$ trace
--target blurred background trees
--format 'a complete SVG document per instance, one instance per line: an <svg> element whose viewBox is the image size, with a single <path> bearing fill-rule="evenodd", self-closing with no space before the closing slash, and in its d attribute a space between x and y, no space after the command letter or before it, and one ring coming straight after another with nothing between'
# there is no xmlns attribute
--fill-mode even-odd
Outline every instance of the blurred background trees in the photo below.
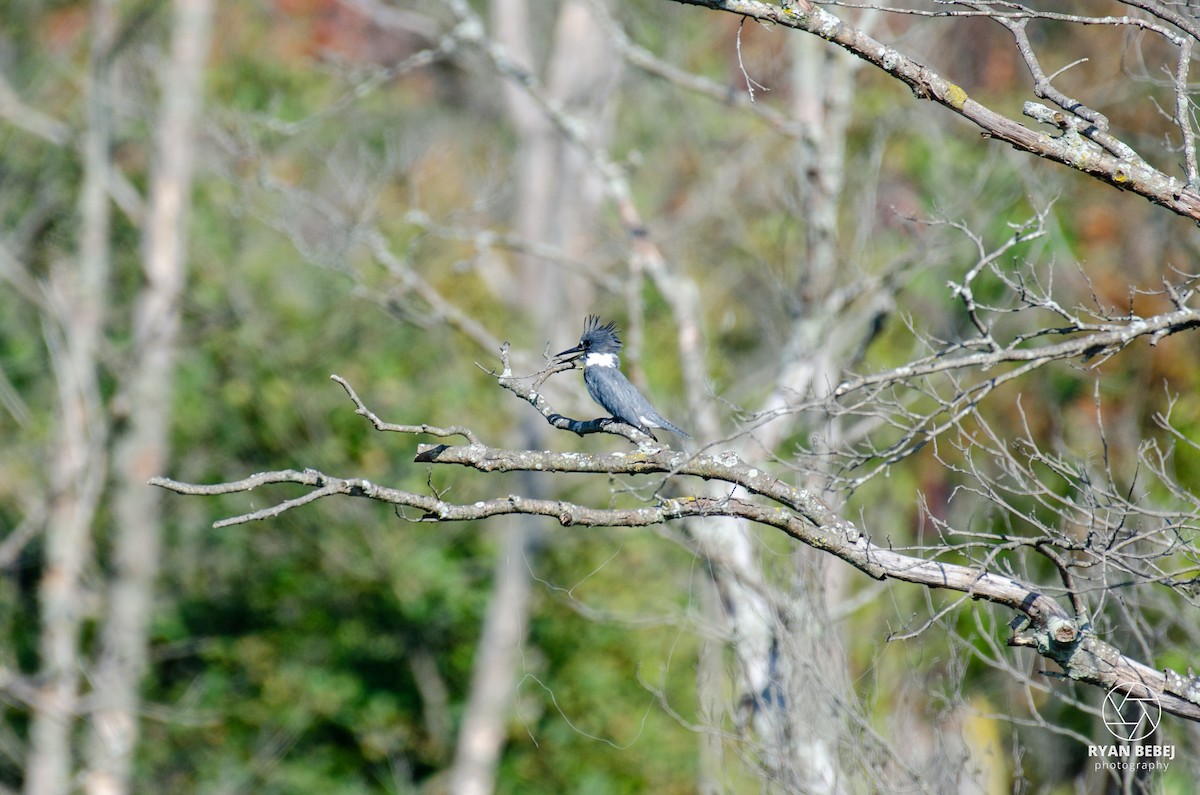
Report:
<svg viewBox="0 0 1200 795"><path fill-rule="evenodd" d="M865 791L1067 791L1137 783L1094 771L1086 747L1112 741L1098 717L1102 691L1041 675L1049 662L1004 644L1011 613L912 585L878 583L769 529L707 521L640 529L566 529L534 519L419 526L366 501L321 501L266 523L213 530L210 523L279 498L165 499L140 485L158 470L194 483L236 479L256 470L310 467L464 502L509 492L624 505L652 499L658 480L483 475L413 465L416 438L375 434L327 376L340 372L386 421L469 426L492 445L597 452L629 448L621 439L554 432L484 372L506 339L522 373L574 342L589 311L619 320L626 340L625 371L699 438L818 493L881 544L1033 582L1071 609L1064 566L1098 634L1148 665L1186 671L1196 649L1197 338L1187 321L1151 338L1136 323L1191 307L1198 237L1193 219L998 142L864 62L803 31L671 3L545 2L393 4L372 0L242 3L11 2L0 16L0 490L0 671L6 699L0 734L0 785L30 792L630 792ZM1113 3L1054 9L1029 21L1016 7L954 6L966 16L939 17L831 7L829 11L951 80L973 99L1048 136L1110 152L1084 133L1021 117L1025 100L1054 105L1016 45L1025 42L1058 92L1107 117L1109 133L1192 196L1191 18ZM1186 792L1198 774L1195 725L1167 717L1155 738L1179 751L1150 787ZM596 416L575 374L552 378L546 393L571 416ZM1040 358L1003 355L1107 333L1116 340ZM1078 24L1066 12L1131 17L1120 24Z"/></svg>

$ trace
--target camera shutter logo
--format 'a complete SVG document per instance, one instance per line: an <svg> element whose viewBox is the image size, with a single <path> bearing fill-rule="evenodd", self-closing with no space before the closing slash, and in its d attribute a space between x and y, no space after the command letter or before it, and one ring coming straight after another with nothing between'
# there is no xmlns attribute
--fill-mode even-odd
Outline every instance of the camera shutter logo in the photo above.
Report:
<svg viewBox="0 0 1200 795"><path fill-rule="evenodd" d="M1102 705L1102 716L1108 730L1118 739L1131 742L1141 740L1152 734L1161 720L1161 705L1155 693L1149 688L1139 683L1133 683L1125 686L1116 686L1108 692Z"/></svg>

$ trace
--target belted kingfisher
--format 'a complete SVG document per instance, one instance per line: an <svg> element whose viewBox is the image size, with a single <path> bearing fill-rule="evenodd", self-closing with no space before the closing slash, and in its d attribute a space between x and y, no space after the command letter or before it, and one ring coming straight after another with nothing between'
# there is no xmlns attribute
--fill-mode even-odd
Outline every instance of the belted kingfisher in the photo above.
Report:
<svg viewBox="0 0 1200 795"><path fill-rule="evenodd" d="M584 356L584 379L589 395L616 419L637 428L653 438L652 428L665 429L681 436L691 438L688 434L661 416L620 370L618 354L622 346L614 321L602 326L598 316L588 315L584 331L577 346L559 353L556 357L567 357L570 361Z"/></svg>

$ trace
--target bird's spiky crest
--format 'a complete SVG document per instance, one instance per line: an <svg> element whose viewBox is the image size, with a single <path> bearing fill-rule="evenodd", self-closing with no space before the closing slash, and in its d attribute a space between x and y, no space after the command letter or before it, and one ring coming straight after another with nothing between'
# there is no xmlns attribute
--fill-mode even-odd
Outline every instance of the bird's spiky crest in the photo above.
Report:
<svg viewBox="0 0 1200 795"><path fill-rule="evenodd" d="M615 321L602 325L599 315L589 315L586 319L584 332L581 338L581 344L588 343L591 348L611 348L614 353L620 350L622 346L622 342L619 337Z"/></svg>

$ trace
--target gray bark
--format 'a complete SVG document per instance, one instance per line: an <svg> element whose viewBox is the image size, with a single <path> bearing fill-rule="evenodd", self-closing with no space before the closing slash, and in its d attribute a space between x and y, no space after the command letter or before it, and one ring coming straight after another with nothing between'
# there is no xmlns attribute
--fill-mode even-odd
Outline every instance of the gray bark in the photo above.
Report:
<svg viewBox="0 0 1200 795"><path fill-rule="evenodd" d="M50 455L50 482L53 490L46 524L44 569L39 589L41 624L39 683L34 700L24 786L27 795L59 795L69 790L72 766L71 735L78 709L80 669L80 633L86 595L82 576L92 553L92 529L107 470L107 427L98 387L98 344L104 332L110 266L110 206L108 196L111 72L108 60L116 25L114 0L97 0L92 9L93 32L87 79L87 124L83 145L84 178L79 200L80 239L77 265L55 264L50 280L45 334L58 387L57 432Z"/></svg>
<svg viewBox="0 0 1200 795"><path fill-rule="evenodd" d="M168 456L172 390L179 324L179 301L185 283L187 226L195 158L195 129L202 102L203 75L209 47L213 0L174 0L171 50L164 72L148 213L143 234L142 260L145 282L135 306L133 359L127 388L131 410L128 433L117 443L113 577L108 594L98 658L93 677L95 707L91 717L84 786L88 795L118 795L129 791L133 752L137 746L139 690L147 659L147 630L154 601L154 584L158 573L162 528L160 499L145 483L156 472L164 470Z"/></svg>

